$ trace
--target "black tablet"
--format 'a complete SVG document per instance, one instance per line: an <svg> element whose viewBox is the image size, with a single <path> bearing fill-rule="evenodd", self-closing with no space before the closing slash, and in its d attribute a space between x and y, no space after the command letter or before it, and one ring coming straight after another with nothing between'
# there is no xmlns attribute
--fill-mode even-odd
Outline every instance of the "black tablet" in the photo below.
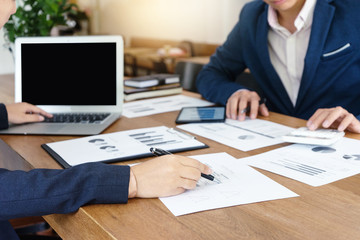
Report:
<svg viewBox="0 0 360 240"><path fill-rule="evenodd" d="M225 120L225 107L184 107L186 108L182 108L175 122L179 124L184 123L191 123L212 122L224 122Z"/></svg>

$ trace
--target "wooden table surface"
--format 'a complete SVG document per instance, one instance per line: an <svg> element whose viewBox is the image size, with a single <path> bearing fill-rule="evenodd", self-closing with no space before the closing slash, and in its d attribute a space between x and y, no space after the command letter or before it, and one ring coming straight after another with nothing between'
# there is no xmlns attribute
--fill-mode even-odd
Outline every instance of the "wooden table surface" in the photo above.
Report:
<svg viewBox="0 0 360 240"><path fill-rule="evenodd" d="M128 204L99 205L87 206L81 208L75 213L63 215L59 214L43 216L63 239L152 239L156 240L169 239L207 240L230 239L329 239L360 239L360 176L358 175L316 188L263 170L258 170L262 173L300 195L300 197L243 205L207 211L176 217L163 205L159 199L131 199ZM33 166L37 168L61 168L40 146L40 144L74 138L70 136L28 136L2 135L0 137ZM105 133L124 130L163 125L174 127L174 122L178 112L170 112L151 116L129 119L122 116L118 121L105 131ZM199 140L209 145L210 148L186 152L182 155L192 155L221 152L226 152L237 158L249 156L287 145L283 144L264 148L247 152L243 152L198 136ZM0 102L11 102L13 98L13 76L4 74L0 79ZM269 117L265 119L295 127L305 126L305 121L275 113L271 113ZM347 134L348 137L360 139L359 134ZM186 93L193 96L200 97L196 94ZM147 160L140 159L129 163ZM126 164L130 162L123 162L117 164Z"/></svg>

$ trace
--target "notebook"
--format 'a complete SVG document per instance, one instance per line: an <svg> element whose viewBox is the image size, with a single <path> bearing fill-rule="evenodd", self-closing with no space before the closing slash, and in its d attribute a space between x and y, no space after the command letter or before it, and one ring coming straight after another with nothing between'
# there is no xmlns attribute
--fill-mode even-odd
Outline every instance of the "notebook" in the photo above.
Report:
<svg viewBox="0 0 360 240"><path fill-rule="evenodd" d="M53 135L88 135L99 134L121 116L123 104L123 39L119 36L68 36L66 37L35 37L17 38L15 45L15 102L26 102L36 105L48 112L55 114L56 118L44 122L9 126L7 130L0 131L0 134L30 134Z"/></svg>

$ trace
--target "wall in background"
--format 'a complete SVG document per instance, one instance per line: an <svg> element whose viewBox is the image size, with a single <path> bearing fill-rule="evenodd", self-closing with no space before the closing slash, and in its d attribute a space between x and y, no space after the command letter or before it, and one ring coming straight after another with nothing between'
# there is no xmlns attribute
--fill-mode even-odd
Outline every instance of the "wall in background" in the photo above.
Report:
<svg viewBox="0 0 360 240"><path fill-rule="evenodd" d="M123 36L127 44L131 37L140 37L157 38L173 40L190 40L196 42L203 42L220 44L225 40L227 35L237 21L239 13L242 7L248 0L76 0L81 8L87 8L93 11L94 15L97 20L97 24L93 24L93 30L99 34L118 34ZM0 74L9 73L14 73L14 63L11 55L8 50L3 47L4 40L2 29L0 32Z"/></svg>
<svg viewBox="0 0 360 240"><path fill-rule="evenodd" d="M180 40L185 39L195 41L213 43L222 43L236 22L242 6L250 0L98 0L98 9L100 14L98 23L100 30L99 34L119 34L124 36L127 41L133 36ZM86 8L95 8L97 0L77 0L80 6Z"/></svg>
<svg viewBox="0 0 360 240"><path fill-rule="evenodd" d="M14 71L14 61L12 56L8 49L3 45L5 44L4 37L4 33L2 29L0 31L0 74L4 74L13 73Z"/></svg>

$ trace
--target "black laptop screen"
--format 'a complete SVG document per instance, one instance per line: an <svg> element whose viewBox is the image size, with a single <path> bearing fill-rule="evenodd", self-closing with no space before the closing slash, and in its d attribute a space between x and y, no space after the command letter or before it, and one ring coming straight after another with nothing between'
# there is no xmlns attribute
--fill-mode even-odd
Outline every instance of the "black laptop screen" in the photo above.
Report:
<svg viewBox="0 0 360 240"><path fill-rule="evenodd" d="M31 43L21 44L22 84L22 101L37 105L116 105L116 43L44 43L38 44Z"/></svg>

